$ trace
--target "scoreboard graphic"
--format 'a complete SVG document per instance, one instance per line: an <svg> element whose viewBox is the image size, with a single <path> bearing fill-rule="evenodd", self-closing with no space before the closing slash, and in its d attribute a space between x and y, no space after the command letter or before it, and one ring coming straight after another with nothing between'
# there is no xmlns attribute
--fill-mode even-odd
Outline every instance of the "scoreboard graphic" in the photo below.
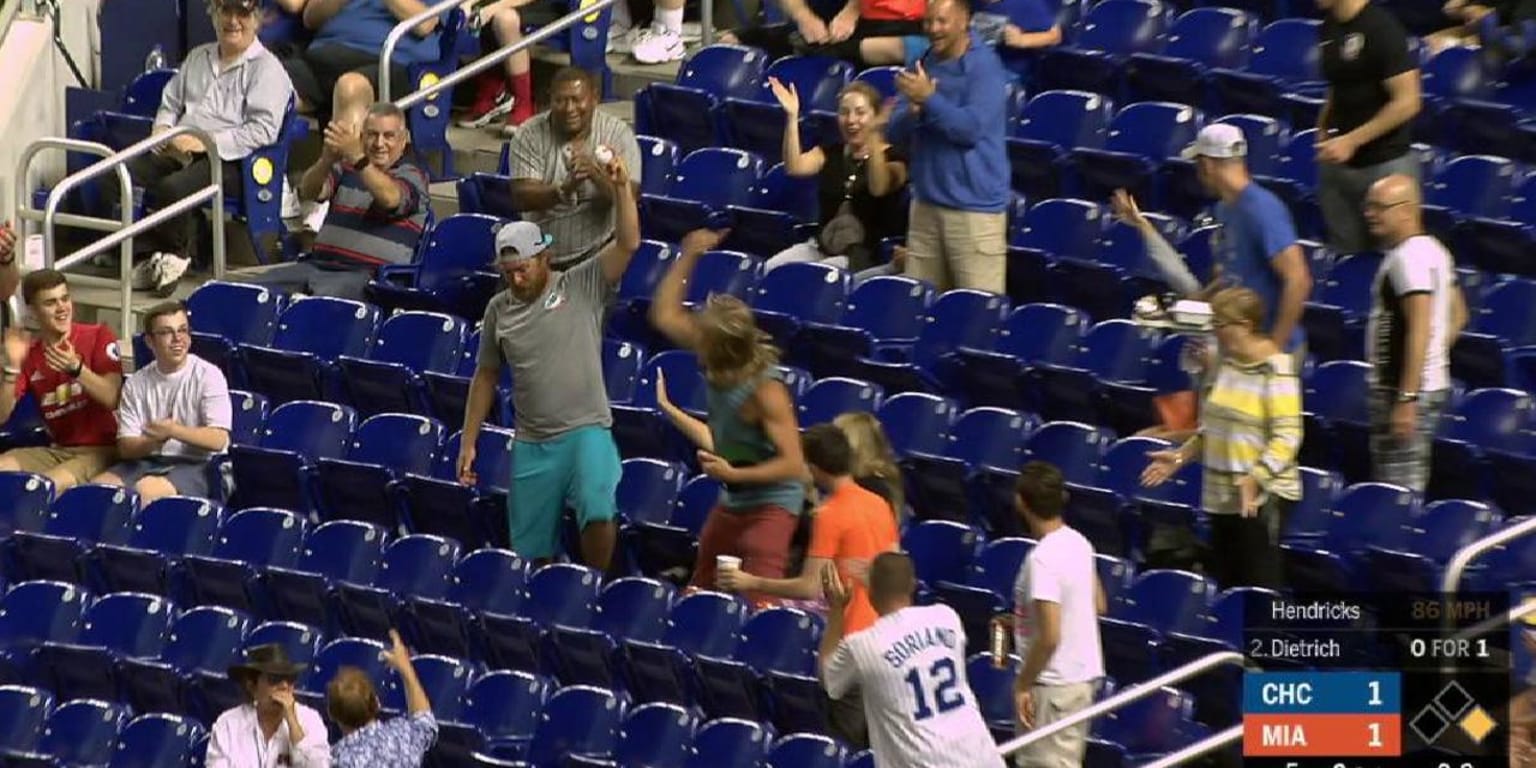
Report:
<svg viewBox="0 0 1536 768"><path fill-rule="evenodd" d="M1246 606L1244 652L1250 663L1242 688L1243 764L1292 768L1373 768L1377 766L1423 766L1434 768L1509 768L1507 719L1512 690L1509 625L1478 634L1473 628L1507 614L1510 598L1504 593L1461 594L1452 600L1436 594L1336 594L1257 597Z"/></svg>

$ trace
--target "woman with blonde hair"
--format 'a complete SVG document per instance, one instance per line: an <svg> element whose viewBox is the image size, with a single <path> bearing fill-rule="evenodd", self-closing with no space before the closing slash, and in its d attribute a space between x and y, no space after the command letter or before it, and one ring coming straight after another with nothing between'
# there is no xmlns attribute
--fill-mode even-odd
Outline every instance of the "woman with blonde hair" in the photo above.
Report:
<svg viewBox="0 0 1536 768"><path fill-rule="evenodd" d="M1165 481L1188 461L1199 458L1203 465L1203 507L1210 516L1212 558L1208 568L1222 588L1237 586L1282 587L1278 536L1289 510L1302 497L1297 457L1302 438L1301 395L1295 360L1264 333L1265 305L1253 290L1239 287L1220 290L1211 299L1214 332L1220 357L1215 379L1200 412L1200 430L1176 449L1153 451L1141 479L1144 485L1155 486Z"/></svg>
<svg viewBox="0 0 1536 768"><path fill-rule="evenodd" d="M853 453L852 476L859 485L885 499L891 506L893 514L899 522L904 514L904 493L903 478L894 453L881 424L875 416L867 412L847 412L836 417L832 422L848 437Z"/></svg>
<svg viewBox="0 0 1536 768"><path fill-rule="evenodd" d="M733 296L711 296L700 311L691 314L684 305L685 286L701 255L719 245L727 231L697 230L684 237L680 254L656 289L650 313L651 323L677 346L694 351L707 383L707 423L674 408L667 411L673 422L699 449L697 456L702 471L724 485L721 501L710 513L700 534L699 549L690 588L713 588L718 557L736 558L743 572L772 580L787 577L791 543L804 507L806 471L794 403L778 366L779 354L770 337L756 326L750 307ZM766 594L748 595L757 604L767 600Z"/></svg>

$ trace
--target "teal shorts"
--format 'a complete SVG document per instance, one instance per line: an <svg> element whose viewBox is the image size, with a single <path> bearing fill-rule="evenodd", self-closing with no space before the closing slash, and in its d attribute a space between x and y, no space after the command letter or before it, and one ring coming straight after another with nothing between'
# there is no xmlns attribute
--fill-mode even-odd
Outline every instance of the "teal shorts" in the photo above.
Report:
<svg viewBox="0 0 1536 768"><path fill-rule="evenodd" d="M553 559L558 549L560 521L566 505L573 508L580 529L593 522L613 521L617 516L616 493L621 474L621 461L610 430L599 425L579 428L548 440L537 442L514 440L512 459L513 478L508 499L508 513L511 548L520 555L532 559Z"/></svg>
<svg viewBox="0 0 1536 768"><path fill-rule="evenodd" d="M912 35L902 37L904 56L904 66L909 69L913 67L929 49L931 42L925 35Z"/></svg>

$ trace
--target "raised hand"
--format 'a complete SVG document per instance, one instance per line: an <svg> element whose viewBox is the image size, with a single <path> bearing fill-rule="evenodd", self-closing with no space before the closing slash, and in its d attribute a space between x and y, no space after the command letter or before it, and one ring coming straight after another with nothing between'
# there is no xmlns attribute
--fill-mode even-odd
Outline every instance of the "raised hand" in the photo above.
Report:
<svg viewBox="0 0 1536 768"><path fill-rule="evenodd" d="M771 92L788 115L797 116L800 110L800 103L796 86L792 83L785 84L775 77L769 77L768 82Z"/></svg>

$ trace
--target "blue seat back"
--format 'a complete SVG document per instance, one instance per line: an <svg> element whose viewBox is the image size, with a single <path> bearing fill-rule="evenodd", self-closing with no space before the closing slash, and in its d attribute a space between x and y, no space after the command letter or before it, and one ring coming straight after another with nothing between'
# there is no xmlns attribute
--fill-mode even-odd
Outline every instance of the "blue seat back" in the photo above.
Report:
<svg viewBox="0 0 1536 768"><path fill-rule="evenodd" d="M251 629L243 645L246 649L261 645L278 644L285 648L291 660L295 663L312 664L320 651L324 637L317 629L294 622L276 621L268 621Z"/></svg>
<svg viewBox="0 0 1536 768"><path fill-rule="evenodd" d="M210 550L215 539L221 519L221 509L217 503L204 499L180 496L160 498L147 505L135 518L128 536L128 544L133 547L169 554L203 554Z"/></svg>
<svg viewBox="0 0 1536 768"><path fill-rule="evenodd" d="M847 272L830 265L812 262L786 264L766 272L759 284L753 304L756 309L784 313L805 321L821 323L836 323L847 302L851 279Z"/></svg>
<svg viewBox="0 0 1536 768"><path fill-rule="evenodd" d="M1237 9L1212 7L1190 9L1178 17L1168 31L1164 55L1194 61L1209 67L1238 67L1245 61L1253 38L1257 33L1257 24L1249 15Z"/></svg>
<svg viewBox="0 0 1536 768"><path fill-rule="evenodd" d="M295 561L301 549L306 527L302 518L290 511L267 508L252 508L235 513L221 527L212 553L215 557L261 566L269 565L288 566Z"/></svg>
<svg viewBox="0 0 1536 768"><path fill-rule="evenodd" d="M933 288L926 283L908 277L891 275L872 278L861 283L852 291L841 325L864 329L876 340L914 339L919 335L929 308L934 302Z"/></svg>
<svg viewBox="0 0 1536 768"><path fill-rule="evenodd" d="M628 712L620 729L615 758L623 765L681 766L686 760L697 725L695 718L684 708L671 703L653 702L634 707Z"/></svg>
<svg viewBox="0 0 1536 768"><path fill-rule="evenodd" d="M1076 422L1057 421L1042 425L1029 439L1025 449L1026 459L1047 461L1057 465L1069 482L1092 484L1097 475L1097 468L1102 454L1107 444L1107 436L1096 427Z"/></svg>
<svg viewBox="0 0 1536 768"><path fill-rule="evenodd" d="M204 729L192 719L167 713L149 713L137 717L122 728L108 768L185 768L189 765L194 745L203 737Z"/></svg>
<svg viewBox="0 0 1536 768"><path fill-rule="evenodd" d="M667 629L662 642L689 655L704 655L719 658L729 658L735 649L738 634L747 614L746 606L735 597L717 592L696 592L677 602L669 613Z"/></svg>
<svg viewBox="0 0 1536 768"><path fill-rule="evenodd" d="M1075 365L1088 370L1102 380L1122 382L1140 382L1146 380L1146 369L1154 354L1159 337L1157 332L1128 320L1114 319L1101 322L1089 329L1080 346Z"/></svg>
<svg viewBox="0 0 1536 768"><path fill-rule="evenodd" d="M1220 117L1214 122L1232 125L1240 129L1247 144L1247 161L1251 174L1267 176L1273 175L1279 168L1279 158L1284 147L1288 145L1290 137L1288 131L1282 122L1272 117L1254 114L1233 114Z"/></svg>
<svg viewBox="0 0 1536 768"><path fill-rule="evenodd" d="M1040 93L1029 99L1023 108L1014 129L1013 137L1049 143L1065 151L1077 147L1100 147L1104 142L1113 114L1112 102L1101 94L1072 90L1053 90Z"/></svg>
<svg viewBox="0 0 1536 768"><path fill-rule="evenodd" d="M433 459L442 445L445 431L442 424L431 418L407 414L390 413L370 417L359 426L353 436L347 455L348 460L363 463L380 465L399 472L410 472L424 475L430 473Z"/></svg>
<svg viewBox="0 0 1536 768"><path fill-rule="evenodd" d="M665 633L667 620L673 602L673 591L669 586L651 578L630 577L612 580L604 586L598 596L592 627L616 639L626 639L657 643Z"/></svg>
<svg viewBox="0 0 1536 768"><path fill-rule="evenodd" d="M346 666L357 667L372 680L384 680L389 672L383 658L385 647L378 641L361 638L339 638L331 641L321 648L300 686L301 691L323 692L330 681L341 668Z"/></svg>
<svg viewBox="0 0 1536 768"><path fill-rule="evenodd" d="M295 401L281 405L272 412L265 424L260 442L261 447L295 452L311 460L322 458L339 458L344 455L348 441L355 427L355 412L346 406L316 401Z"/></svg>
<svg viewBox="0 0 1536 768"><path fill-rule="evenodd" d="M892 448L898 457L914 452L942 454L948 445L947 437L958 411L956 404L947 398L924 393L911 392L894 395L881 403L877 415L884 428Z"/></svg>
<svg viewBox="0 0 1536 768"><path fill-rule="evenodd" d="M1291 18L1274 21L1264 27L1255 41L1248 65L1249 72L1278 78L1288 84L1319 80L1321 73L1317 41L1320 22L1314 19Z"/></svg>
<svg viewBox="0 0 1536 768"><path fill-rule="evenodd" d="M175 612L175 606L158 595L122 592L105 595L96 600L83 614L81 631L78 638L78 644L105 648L117 655L144 658L152 658L158 656L167 640Z"/></svg>
<svg viewBox="0 0 1536 768"><path fill-rule="evenodd" d="M748 254L734 251L716 250L707 252L700 257L688 282L685 300L690 303L699 304L708 300L711 295L729 295L745 300L751 296L761 274L759 261Z"/></svg>
<svg viewBox="0 0 1536 768"><path fill-rule="evenodd" d="M716 44L700 49L687 59L680 68L675 80L676 85L700 89L718 98L752 98L763 79L767 58L761 50L745 46Z"/></svg>
<svg viewBox="0 0 1536 768"><path fill-rule="evenodd" d="M1490 155L1462 155L1443 165L1427 186L1425 197L1426 203L1445 207L1465 216L1502 217L1508 209L1516 180L1517 167L1514 161Z"/></svg>
<svg viewBox="0 0 1536 768"><path fill-rule="evenodd" d="M277 326L278 314L282 307L279 295L264 287L256 285L218 281L209 281L199 286L186 300L190 326L195 332L216 334L235 344L251 344L264 345L269 343Z"/></svg>
<svg viewBox="0 0 1536 768"><path fill-rule="evenodd" d="M279 349L311 353L321 360L328 361L342 355L361 357L366 356L379 322L379 308L362 302L328 297L311 297L291 303L280 315L271 345Z"/></svg>
<svg viewBox="0 0 1536 768"><path fill-rule="evenodd" d="M1115 54L1125 54L1152 49L1159 44L1167 19L1161 3L1154 0L1102 0L1090 8L1082 20L1074 43L1076 47Z"/></svg>
<svg viewBox="0 0 1536 768"><path fill-rule="evenodd" d="M681 470L673 464L654 458L637 457L623 460L620 481L615 495L619 512L628 522L646 522L665 523L669 520L684 478Z"/></svg>
<svg viewBox="0 0 1536 768"><path fill-rule="evenodd" d="M1481 305L1474 310L1472 324L1474 330L1499 337L1508 344L1516 347L1536 344L1536 280L1514 278L1497 283L1483 295Z"/></svg>
<svg viewBox="0 0 1536 768"><path fill-rule="evenodd" d="M925 520L909 526L902 537L903 549L911 556L918 579L931 586L941 581L966 582L965 572L972 560L978 541L976 530L958 522L943 520Z"/></svg>
<svg viewBox="0 0 1536 768"><path fill-rule="evenodd" d="M0 601L0 649L26 648L45 642L71 642L76 638L83 624L83 614L89 600L90 595L76 585L50 581L30 581L13 585Z"/></svg>
<svg viewBox="0 0 1536 768"><path fill-rule="evenodd" d="M1105 149L1139 155L1157 164L1176 156L1193 141L1202 121L1199 111L1187 105L1165 102L1138 102L1122 108L1110 126L1105 144Z"/></svg>
<svg viewBox="0 0 1536 768"><path fill-rule="evenodd" d="M44 725L53 707L53 697L45 690L18 685L0 685L0 747L10 751L29 752L34 749Z"/></svg>
<svg viewBox="0 0 1536 768"><path fill-rule="evenodd" d="M709 512L717 505L723 488L719 481L705 475L698 475L688 480L679 491L677 503L672 516L672 524L696 533L701 530Z"/></svg>
<svg viewBox="0 0 1536 768"><path fill-rule="evenodd" d="M636 137L640 150L642 163L640 180L642 194L664 194L668 187L680 158L680 153L676 143L660 137L641 135Z"/></svg>
<svg viewBox="0 0 1536 768"><path fill-rule="evenodd" d="M799 410L802 421L805 425L830 421L841 414L860 411L873 413L877 410L883 394L881 387L864 381L841 377L829 377L817 381L799 402Z"/></svg>
<svg viewBox="0 0 1536 768"><path fill-rule="evenodd" d="M858 72L852 79L869 84L879 92L882 103L887 100L896 96L898 92L895 85L897 75L902 69L898 66L878 66L874 67L867 67Z"/></svg>
<svg viewBox="0 0 1536 768"><path fill-rule="evenodd" d="M547 684L537 677L526 672L510 670L493 670L478 678L469 688L465 702L465 721L476 728L482 737L488 741L511 738L528 739L532 734L548 693Z"/></svg>
<svg viewBox="0 0 1536 768"><path fill-rule="evenodd" d="M1486 97L1492 81L1480 52L1474 47L1453 46L1447 47L1430 57L1421 67L1422 88L1427 95L1444 99L1468 98L1479 99Z"/></svg>
<svg viewBox="0 0 1536 768"><path fill-rule="evenodd" d="M1098 242L1103 233L1103 211L1097 204L1084 200L1060 198L1041 201L1029 209L1021 226L1012 240L1012 244L1044 251L1049 257L1091 260L1096 252Z"/></svg>
<svg viewBox="0 0 1536 768"><path fill-rule="evenodd" d="M618 403L628 402L634 398L639 381L640 369L644 361L644 349L630 342L611 338L604 338L602 349L602 362L606 392L611 402Z"/></svg>
<svg viewBox="0 0 1536 768"><path fill-rule="evenodd" d="M644 363L634 403L641 406L656 407L656 384L658 371L665 378L669 399L679 407L688 410L703 411L707 406L706 384L695 355L688 350L668 350L654 355Z"/></svg>
<svg viewBox="0 0 1536 768"><path fill-rule="evenodd" d="M103 765L109 761L119 731L128 720L128 708L124 705L97 700L79 699L61 704L51 712L43 728L37 751L55 757L62 765Z"/></svg>
<svg viewBox="0 0 1536 768"><path fill-rule="evenodd" d="M1028 414L996 407L977 407L965 411L958 416L948 432L950 444L944 454L964 461L971 468L987 466L1009 469L1019 466L1025 441L1036 425Z"/></svg>
<svg viewBox="0 0 1536 768"><path fill-rule="evenodd" d="M807 56L786 56L773 61L766 70L756 100L764 103L778 104L768 87L767 78L775 78L787 86L792 84L800 96L802 113L808 114L813 111L835 113L838 109L838 98L842 90L852 79L855 69L848 63L832 57L811 55Z"/></svg>
<svg viewBox="0 0 1536 768"><path fill-rule="evenodd" d="M1306 401L1318 416L1331 421L1342 421L1363 424L1368 422L1367 405L1371 370L1369 364L1362 361L1331 361L1316 368L1306 384Z"/></svg>
<svg viewBox="0 0 1536 768"><path fill-rule="evenodd" d="M1016 357L1027 364L1044 362L1063 363L1070 361L1076 346L1090 325L1087 315L1077 309L1060 304L1032 303L1015 308L999 331L996 346L997 351Z"/></svg>
<svg viewBox="0 0 1536 768"><path fill-rule="evenodd" d="M513 430L484 426L477 435L475 460L473 468L477 476L477 486L480 490L495 489L504 489L510 485L512 474L512 450L514 439ZM440 479L457 480L455 466L463 433L456 433L448 439L439 453L434 475Z"/></svg>
<svg viewBox="0 0 1536 768"><path fill-rule="evenodd" d="M528 581L528 616L542 626L549 627L560 625L586 628L594 611L602 579L599 573L591 569L571 563L552 563L536 570Z"/></svg>
<svg viewBox="0 0 1536 768"><path fill-rule="evenodd" d="M39 531L42 526L54 497L54 484L43 475L16 471L0 472L0 520L4 520L5 530L0 533L7 534L12 530Z"/></svg>
<svg viewBox="0 0 1536 768"><path fill-rule="evenodd" d="M464 699L477 667L471 662L440 655L419 654L412 657L412 665L436 717L439 721L459 722L464 709ZM408 707L406 692L398 674L391 674L379 696L383 707L405 712Z"/></svg>
<svg viewBox="0 0 1536 768"><path fill-rule="evenodd" d="M75 539L84 542L96 542L119 543L126 539L138 504L138 495L131 490L116 486L96 485L81 485L65 490L52 504L43 530L47 534Z"/></svg>
<svg viewBox="0 0 1536 768"><path fill-rule="evenodd" d="M231 444L254 444L258 443L261 430L269 414L270 407L268 399L265 395L237 390L230 390L232 413Z"/></svg>
<svg viewBox="0 0 1536 768"><path fill-rule="evenodd" d="M1529 429L1532 422L1533 402L1529 394L1519 390L1501 388L1476 390L1468 395L1456 410L1445 431L1454 439L1464 440L1484 449L1520 452L1522 432Z"/></svg>
<svg viewBox="0 0 1536 768"><path fill-rule="evenodd" d="M145 117L154 117L161 106L164 89L177 72L176 68L159 68L146 71L135 77L129 84L123 96L121 111L128 114Z"/></svg>
<svg viewBox="0 0 1536 768"><path fill-rule="evenodd" d="M742 627L735 658L760 674L775 672L806 675L814 673L816 647L821 633L821 622L810 614L795 608L773 607L759 610Z"/></svg>
<svg viewBox="0 0 1536 768"><path fill-rule="evenodd" d="M591 686L577 685L559 689L546 702L528 750L532 763L542 765L554 764L565 755L597 757L610 754L616 741L623 712L623 701L612 691Z"/></svg>
<svg viewBox="0 0 1536 768"><path fill-rule="evenodd" d="M798 222L810 223L819 221L819 204L814 177L799 177L789 176L782 162L773 165L765 171L754 190L750 207L759 209L786 213Z"/></svg>
<svg viewBox="0 0 1536 768"><path fill-rule="evenodd" d="M377 527L357 520L334 520L322 524L311 530L305 539L303 551L296 566L298 570L322 575L329 579L363 584L372 583L381 565L383 550L384 535Z"/></svg>
<svg viewBox="0 0 1536 768"><path fill-rule="evenodd" d="M997 332L1004 324L1011 309L1010 301L1005 297L981 291L958 289L945 292L931 307L913 352L912 363L932 371L940 358L962 347L989 350L994 347Z"/></svg>
<svg viewBox="0 0 1536 768"><path fill-rule="evenodd" d="M486 548L465 554L455 565L451 578L449 599L475 612L502 615L514 615L522 601L528 574L528 565L523 559L509 550Z"/></svg>
<svg viewBox="0 0 1536 768"><path fill-rule="evenodd" d="M805 733L787 735L774 744L769 753L766 763L767 768L842 768L846 755L846 749L837 741L827 736Z"/></svg>
<svg viewBox="0 0 1536 768"><path fill-rule="evenodd" d="M450 577L460 552L460 544L443 537L424 534L411 534L394 539L385 547L381 569L373 584L392 593L430 599L443 599L449 591Z"/></svg>
<svg viewBox="0 0 1536 768"><path fill-rule="evenodd" d="M655 288L670 265L675 250L669 244L653 240L643 240L640 246L632 257L620 282L617 293L620 301L640 299L648 300L654 294Z"/></svg>
<svg viewBox="0 0 1536 768"><path fill-rule="evenodd" d="M466 274L490 270L496 260L495 233L505 220L492 215L459 213L442 219L431 228L421 252L416 287L430 292L450 288Z"/></svg>
<svg viewBox="0 0 1536 768"><path fill-rule="evenodd" d="M464 320L442 313L414 311L405 311L391 316L382 324L369 356L372 360L402 364L414 372L434 371L439 372L454 372L463 349L467 329Z"/></svg>
<svg viewBox="0 0 1536 768"><path fill-rule="evenodd" d="M721 209L730 205L750 206L753 190L763 173L763 163L759 157L743 150L713 147L694 150L680 161L667 194L671 197L702 202L708 208Z"/></svg>
<svg viewBox="0 0 1536 768"><path fill-rule="evenodd" d="M987 589L998 595L1011 598L1017 576L1024 560L1036 542L1031 539L1016 537L1005 537L988 542L981 547L971 566L970 585Z"/></svg>
<svg viewBox="0 0 1536 768"><path fill-rule="evenodd" d="M734 718L724 717L709 721L696 733L687 768L704 768L714 766L721 768L757 768L766 755L772 736L765 726L756 722Z"/></svg>
<svg viewBox="0 0 1536 768"><path fill-rule="evenodd" d="M240 612L220 606L207 605L190 608L177 617L171 626L161 659L183 673L201 669L222 673L242 646L250 626L250 619Z"/></svg>
<svg viewBox="0 0 1536 768"><path fill-rule="evenodd" d="M1145 572L1136 578L1126 596L1122 618L1147 625L1161 632L1187 632L1198 629L1204 621L1217 594L1214 583L1199 575L1188 571L1158 569Z"/></svg>

